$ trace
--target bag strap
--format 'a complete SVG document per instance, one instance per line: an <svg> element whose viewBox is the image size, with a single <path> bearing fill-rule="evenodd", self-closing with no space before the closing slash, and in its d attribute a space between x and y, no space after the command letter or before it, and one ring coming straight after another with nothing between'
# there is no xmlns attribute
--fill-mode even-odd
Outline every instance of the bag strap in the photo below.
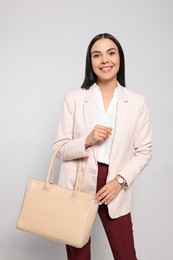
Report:
<svg viewBox="0 0 173 260"><path fill-rule="evenodd" d="M54 164L55 160L59 151L62 147L64 145L68 142L66 141L64 141L60 143L55 149L52 156L50 163L47 177L46 182L46 184L53 184L53 180ZM81 172L81 159L77 159L76 162L76 181L74 190L76 191L80 191L80 186L81 182L80 178Z"/></svg>

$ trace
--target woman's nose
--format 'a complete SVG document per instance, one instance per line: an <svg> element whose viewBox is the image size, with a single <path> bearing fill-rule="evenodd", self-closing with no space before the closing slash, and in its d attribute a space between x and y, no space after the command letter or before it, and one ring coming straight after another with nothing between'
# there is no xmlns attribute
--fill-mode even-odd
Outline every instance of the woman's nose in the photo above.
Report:
<svg viewBox="0 0 173 260"><path fill-rule="evenodd" d="M103 55L102 58L101 62L103 63L107 63L108 62L108 58L107 55Z"/></svg>

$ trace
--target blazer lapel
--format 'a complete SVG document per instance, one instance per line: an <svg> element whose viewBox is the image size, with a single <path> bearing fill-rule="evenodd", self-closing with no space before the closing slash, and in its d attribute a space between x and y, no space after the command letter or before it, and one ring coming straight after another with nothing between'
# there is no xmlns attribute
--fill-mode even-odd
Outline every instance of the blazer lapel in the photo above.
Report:
<svg viewBox="0 0 173 260"><path fill-rule="evenodd" d="M118 147L121 140L122 137L123 139L123 135L122 135L124 127L125 127L125 123L127 119L127 107L128 97L125 91L124 92L124 87L123 87L119 85L118 89L119 91L119 98L118 102L116 120L115 131L113 141L110 158L110 163L114 161L115 159L116 154L118 151Z"/></svg>
<svg viewBox="0 0 173 260"><path fill-rule="evenodd" d="M95 125L94 118L94 93L93 88L91 85L90 89L86 90L85 96L84 99L83 110L85 125L86 129L88 134L90 134L93 129ZM97 151L97 147L95 144L92 148L95 158L96 160Z"/></svg>
<svg viewBox="0 0 173 260"><path fill-rule="evenodd" d="M86 91L84 99L83 109L85 125L87 130L88 135L93 129L94 125L94 99L93 95L94 95L93 87L89 87L91 88L87 90Z"/></svg>

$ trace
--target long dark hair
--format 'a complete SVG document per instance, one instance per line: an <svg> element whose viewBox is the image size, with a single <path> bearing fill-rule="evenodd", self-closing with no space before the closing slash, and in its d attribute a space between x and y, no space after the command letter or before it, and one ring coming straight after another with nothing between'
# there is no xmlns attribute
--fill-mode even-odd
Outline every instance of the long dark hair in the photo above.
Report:
<svg viewBox="0 0 173 260"><path fill-rule="evenodd" d="M108 33L101 33L103 34L99 34L94 37L89 44L87 51L86 58L85 77L82 85L81 88L88 89L96 82L97 78L97 77L92 68L91 59L91 49L95 42L100 39L104 38L112 40L116 45L118 48L119 53L120 57L120 66L119 70L117 74L117 79L120 84L124 87L125 87L125 62L124 53L122 48L119 42L115 37Z"/></svg>

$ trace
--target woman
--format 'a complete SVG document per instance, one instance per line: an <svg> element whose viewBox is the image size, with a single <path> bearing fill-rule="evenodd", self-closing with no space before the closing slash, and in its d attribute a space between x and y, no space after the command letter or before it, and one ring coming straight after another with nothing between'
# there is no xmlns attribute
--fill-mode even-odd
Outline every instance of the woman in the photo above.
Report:
<svg viewBox="0 0 173 260"><path fill-rule="evenodd" d="M60 185L70 188L73 188L75 180L76 166L75 159L82 158L82 168L83 172L81 186L83 191L93 193L95 203L99 203L99 208L98 213L100 217L110 244L110 245L115 260L137 260L134 244L132 225L131 218L133 182L139 174L151 159L151 135L148 112L144 97L125 88L125 67L123 50L120 44L115 37L106 33L95 36L91 41L88 47L86 59L86 71L84 81L80 89L69 92L66 96L62 113L59 123L57 137L55 146L65 140L69 141L62 147L58 156L62 159L59 181ZM90 240L83 248L79 249L66 245L68 260L87 260L91 259L90 248Z"/></svg>

